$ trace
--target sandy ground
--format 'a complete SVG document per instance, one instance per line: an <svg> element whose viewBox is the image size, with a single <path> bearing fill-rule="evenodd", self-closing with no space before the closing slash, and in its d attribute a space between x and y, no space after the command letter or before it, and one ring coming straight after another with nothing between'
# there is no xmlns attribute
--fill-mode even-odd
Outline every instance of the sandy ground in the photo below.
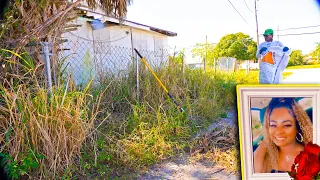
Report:
<svg viewBox="0 0 320 180"><path fill-rule="evenodd" d="M211 163L207 161L200 162L190 163L188 159L190 157L187 155L182 155L174 161L160 164L152 168L145 173L141 175L136 179L147 180L156 180L160 179L173 180L185 180L183 179L190 180L207 179L222 180L237 180L240 178L235 175L228 173L218 166L216 166Z"/></svg>
<svg viewBox="0 0 320 180"><path fill-rule="evenodd" d="M184 153L170 160L155 165L145 172L140 174L137 179L146 180L156 180L160 179L171 180L198 180L202 179L225 180L237 180L241 178L234 174L229 173L222 168L208 161L201 161L199 160L195 162L190 159L191 155L187 153ZM196 135L195 138L196 138L208 132L210 132L214 129L219 128L219 126L237 126L237 112L234 108L233 110L229 112L227 118L222 118L216 122L219 123L214 123L204 131Z"/></svg>

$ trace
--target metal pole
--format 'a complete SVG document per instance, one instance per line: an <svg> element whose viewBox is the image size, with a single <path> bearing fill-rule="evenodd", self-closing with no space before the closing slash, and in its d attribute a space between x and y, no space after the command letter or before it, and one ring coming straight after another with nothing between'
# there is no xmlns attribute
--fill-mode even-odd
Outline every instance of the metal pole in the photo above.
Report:
<svg viewBox="0 0 320 180"><path fill-rule="evenodd" d="M131 54L132 52L131 56L134 64L134 51L133 47L134 49L133 42L132 29L131 27L130 29L131 43L131 48L132 50Z"/></svg>
<svg viewBox="0 0 320 180"><path fill-rule="evenodd" d="M133 64L136 64L136 80L137 88L136 86L137 90L136 88L137 92L137 97L136 97L139 102L140 95L139 90L139 62L137 56L134 52L133 39L132 28L130 28L131 48L131 53ZM135 62L133 61L136 60Z"/></svg>
<svg viewBox="0 0 320 180"><path fill-rule="evenodd" d="M257 46L259 46L259 38L258 23L257 12L256 1L258 0L254 0L255 8L255 14L256 26L256 30L257 42ZM260 65L260 58L258 58L258 65Z"/></svg>
<svg viewBox="0 0 320 180"><path fill-rule="evenodd" d="M52 50L52 56L53 68L54 78L53 76L54 81L54 85L57 86L57 78L56 69L57 69L56 65L55 56L54 57L55 54L55 50L53 45Z"/></svg>
<svg viewBox="0 0 320 180"><path fill-rule="evenodd" d="M206 36L206 42L205 47L206 45L205 50L205 51L206 55L205 53L204 66L204 71L206 74L206 66L207 56L207 34Z"/></svg>
<svg viewBox="0 0 320 180"><path fill-rule="evenodd" d="M182 62L182 72L184 77L184 62L185 64L184 59L185 57L183 56L185 56L183 52L183 55L181 56Z"/></svg>
<svg viewBox="0 0 320 180"><path fill-rule="evenodd" d="M246 60L246 75L250 74L249 73L249 69L250 63L249 65L249 60Z"/></svg>
<svg viewBox="0 0 320 180"><path fill-rule="evenodd" d="M227 58L227 70L229 73L229 58Z"/></svg>
<svg viewBox="0 0 320 180"><path fill-rule="evenodd" d="M136 86L137 92L137 99L139 102L140 94L139 79L139 61L137 57L137 55L135 55L136 63L136 80L137 88Z"/></svg>
<svg viewBox="0 0 320 180"><path fill-rule="evenodd" d="M214 70L216 73L216 58L214 58Z"/></svg>
<svg viewBox="0 0 320 180"><path fill-rule="evenodd" d="M137 88L136 86L137 92L137 99L139 102L140 94L139 79L139 61L137 57L137 55L135 55L136 63L136 80Z"/></svg>
<svg viewBox="0 0 320 180"><path fill-rule="evenodd" d="M47 42L41 42L42 48L43 53L45 62L45 69L48 82L47 83L47 88L52 95L52 81L51 74L50 59L49 54L50 56L49 47L49 43Z"/></svg>
<svg viewBox="0 0 320 180"><path fill-rule="evenodd" d="M171 62L169 62L169 67L173 66L175 63L175 59L176 49L176 45L174 48L173 57Z"/></svg>

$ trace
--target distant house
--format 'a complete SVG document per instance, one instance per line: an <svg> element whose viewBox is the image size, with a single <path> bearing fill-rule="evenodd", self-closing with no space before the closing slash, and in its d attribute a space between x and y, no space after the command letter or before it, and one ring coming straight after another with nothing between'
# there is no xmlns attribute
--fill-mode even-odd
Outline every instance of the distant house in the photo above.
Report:
<svg viewBox="0 0 320 180"><path fill-rule="evenodd" d="M191 51L191 49L186 49L184 53L184 62L189 68L194 69L200 68L204 68L204 64L203 59L199 56L194 56L194 55Z"/></svg>
<svg viewBox="0 0 320 180"><path fill-rule="evenodd" d="M204 63L192 62L190 63L188 63L188 67L192 69L204 68Z"/></svg>
<svg viewBox="0 0 320 180"><path fill-rule="evenodd" d="M255 69L259 69L259 64L254 62L254 60L240 60L242 61L238 61L238 69L251 69L251 70Z"/></svg>
<svg viewBox="0 0 320 180"><path fill-rule="evenodd" d="M127 20L124 20L120 25L119 19L105 15L103 11L99 8L93 11L83 5L77 9L81 15L76 18L72 23L79 26L76 31L67 32L62 35L62 38L68 40L67 42L63 43L61 49L65 50L60 54L66 59L67 69L71 74L76 83L88 82L89 78L100 76L102 79L107 73L120 74L127 71L129 67L133 65L135 62L132 57L137 57L136 53L132 50L135 48L143 55L152 66L160 66L162 63L167 62L169 49L168 42L169 37L177 36L177 33ZM97 24L102 27L97 29Z"/></svg>
<svg viewBox="0 0 320 180"><path fill-rule="evenodd" d="M310 56L306 56L308 57L305 57L304 64L315 64L319 62L319 59L315 57Z"/></svg>

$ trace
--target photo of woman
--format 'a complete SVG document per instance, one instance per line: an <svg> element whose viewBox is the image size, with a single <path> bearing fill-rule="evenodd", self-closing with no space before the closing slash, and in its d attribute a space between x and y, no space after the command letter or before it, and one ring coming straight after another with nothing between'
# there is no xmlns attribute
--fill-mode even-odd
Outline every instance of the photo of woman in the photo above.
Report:
<svg viewBox="0 0 320 180"><path fill-rule="evenodd" d="M313 141L312 108L312 103L311 98L280 98L272 98L266 99L270 103L266 103L266 100L261 101L251 102L251 115L252 122L253 144L254 157L253 158L254 173L284 173L290 171L295 158L304 148L306 143ZM263 107L259 109L252 106L258 106L260 105Z"/></svg>

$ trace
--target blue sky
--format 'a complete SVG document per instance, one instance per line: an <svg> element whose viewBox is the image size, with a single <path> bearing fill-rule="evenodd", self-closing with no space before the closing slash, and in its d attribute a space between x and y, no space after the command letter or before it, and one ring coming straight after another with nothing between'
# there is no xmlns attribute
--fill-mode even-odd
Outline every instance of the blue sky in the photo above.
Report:
<svg viewBox="0 0 320 180"><path fill-rule="evenodd" d="M199 0L195 1L187 0L134 0L132 5L128 7L127 19L148 25L172 31L177 32L178 36L173 38L169 38L169 46L174 48L176 45L177 49L193 46L198 42L205 42L205 35L210 43L216 43L225 35L229 33L243 32L249 35L256 40L256 35L254 9L254 0L230 0L231 2L248 23L248 24L242 19L229 2L228 0ZM261 35L266 28L271 28L277 31L278 25L280 30L291 28L319 25L318 27L294 30L280 31L280 35L287 34L305 33L314 32L320 32L320 8L316 0L259 0L257 3L259 31ZM292 49L299 49L307 54L315 48L315 42L320 42L320 33L317 34L295 36L279 36L279 40ZM277 33L273 39L277 40ZM260 37L260 44L264 39ZM245 1L250 9L246 7Z"/></svg>

